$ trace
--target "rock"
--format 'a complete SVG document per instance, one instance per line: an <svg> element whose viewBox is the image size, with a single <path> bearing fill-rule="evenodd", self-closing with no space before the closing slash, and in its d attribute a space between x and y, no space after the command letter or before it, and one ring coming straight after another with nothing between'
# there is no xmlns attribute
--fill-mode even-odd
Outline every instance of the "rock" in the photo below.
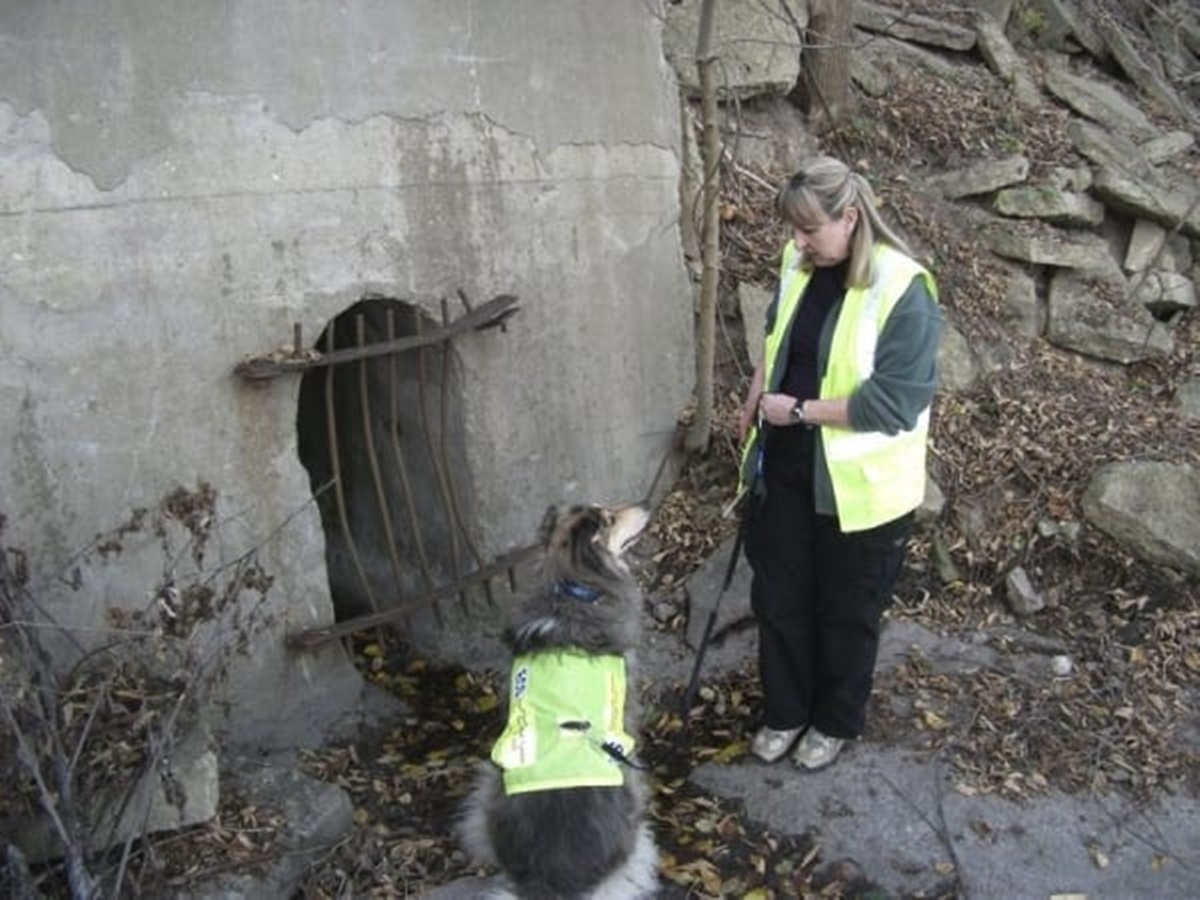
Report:
<svg viewBox="0 0 1200 900"><path fill-rule="evenodd" d="M943 328L937 359L939 385L941 389L952 392L969 390L978 379L980 366L966 338L951 322L946 322Z"/></svg>
<svg viewBox="0 0 1200 900"><path fill-rule="evenodd" d="M969 5L973 7L980 13L987 15L992 19L1003 29L1007 24L1015 4L1017 0L968 0Z"/></svg>
<svg viewBox="0 0 1200 900"><path fill-rule="evenodd" d="M989 249L1001 256L1030 263L1076 269L1089 269L1104 270L1116 266L1103 239L1093 234L1060 229L1040 222L1023 222L997 221L983 227L981 237Z"/></svg>
<svg viewBox="0 0 1200 900"><path fill-rule="evenodd" d="M1009 23L1011 28L1026 33L1037 45L1073 53L1080 46L1097 59L1105 57L1105 44L1100 36L1080 13L1076 3L1071 0L1026 0L1022 4L1018 16Z"/></svg>
<svg viewBox="0 0 1200 900"><path fill-rule="evenodd" d="M1012 46L1004 32L1003 21L988 14L977 16L976 29L978 46L981 54L989 66L1010 89L1015 102L1029 109L1040 107L1041 94L1024 61Z"/></svg>
<svg viewBox="0 0 1200 900"><path fill-rule="evenodd" d="M1165 244L1167 235L1166 229L1156 222L1145 219L1138 219L1132 229L1123 265L1126 271L1131 272L1143 271L1153 265Z"/></svg>
<svg viewBox="0 0 1200 900"><path fill-rule="evenodd" d="M1067 133L1078 152L1097 166L1108 167L1127 172L1133 178L1153 175L1153 169L1144 159L1136 143L1123 135L1103 129L1095 124L1079 119L1074 119L1067 124Z"/></svg>
<svg viewBox="0 0 1200 900"><path fill-rule="evenodd" d="M1180 385L1176 392L1175 399L1175 406L1186 416L1192 418L1200 418L1200 378L1191 378Z"/></svg>
<svg viewBox="0 0 1200 900"><path fill-rule="evenodd" d="M939 191L948 199L955 199L988 193L1007 186L1024 181L1029 171L1029 160L1023 156L1014 156L998 160L984 160L962 169L946 172L931 176L926 181L927 185Z"/></svg>
<svg viewBox="0 0 1200 900"><path fill-rule="evenodd" d="M730 0L716 5L712 37L712 48L721 58L720 76L716 80L718 97L723 100L746 98L763 94L785 95L794 87L800 72L800 37L796 30L807 26L806 6L800 5L795 25L788 17L752 0ZM663 51L676 73L682 91L691 96L699 96L699 79L695 56L699 26L700 0L684 0L665 5L666 19L662 33Z"/></svg>
<svg viewBox="0 0 1200 900"><path fill-rule="evenodd" d="M212 739L207 729L197 725L179 739L159 763L130 784L116 783L98 793L86 815L91 822L85 826L85 833L94 843L88 850L97 851L118 845L132 837L176 830L211 820L216 815L220 794L217 758L211 746ZM41 863L58 857L63 849L52 824L41 811L26 822L0 823L11 832L12 839L31 863Z"/></svg>
<svg viewBox="0 0 1200 900"><path fill-rule="evenodd" d="M1188 131L1174 131L1146 141L1138 146L1139 152L1144 159L1153 164L1159 164L1180 156L1192 148L1195 144L1195 137Z"/></svg>
<svg viewBox="0 0 1200 900"><path fill-rule="evenodd" d="M937 520L945 509L946 499L944 494L932 476L927 474L924 498L921 506L917 509L915 518L918 524L927 525Z"/></svg>
<svg viewBox="0 0 1200 900"><path fill-rule="evenodd" d="M1134 84L1138 86L1162 112L1178 121L1187 122L1192 113L1171 85L1148 64L1143 55L1135 49L1124 31L1116 22L1106 17L1100 17L1096 28L1120 67Z"/></svg>
<svg viewBox="0 0 1200 900"><path fill-rule="evenodd" d="M1103 222L1105 213L1103 205L1085 194L1063 191L1048 185L1023 185L998 191L994 204L995 211L1002 215L1021 218L1039 218L1056 224L1082 226L1098 225Z"/></svg>
<svg viewBox="0 0 1200 900"><path fill-rule="evenodd" d="M189 882L188 887L173 894L174 900L229 900L233 898L267 898L295 896L302 880L319 851L325 850L344 838L352 830L354 810L349 794L338 786L311 778L298 771L294 761L285 755L271 758L238 757L230 760L225 773L232 792L254 807L279 810L286 825L276 837L272 854L254 867L219 873Z"/></svg>
<svg viewBox="0 0 1200 900"><path fill-rule="evenodd" d="M1110 536L1137 557L1194 575L1200 575L1200 474L1193 466L1154 461L1126 461L1106 464L1095 473L1082 498L1082 507L1087 521Z"/></svg>
<svg viewBox="0 0 1200 900"><path fill-rule="evenodd" d="M963 578L961 572L955 563L943 537L939 534L934 536L932 544L932 550L935 567L940 582L947 585L961 582Z"/></svg>
<svg viewBox="0 0 1200 900"><path fill-rule="evenodd" d="M1005 321L1018 333L1027 337L1036 337L1043 332L1046 316L1045 302L1039 297L1034 279L1025 267L1003 262L1001 265L1006 274L1007 285L1004 296L1005 308Z"/></svg>
<svg viewBox="0 0 1200 900"><path fill-rule="evenodd" d="M1196 309L1196 287L1189 278L1174 272L1163 270L1149 270L1139 276L1135 282L1134 299L1141 303L1159 319L1168 319L1176 313Z"/></svg>
<svg viewBox="0 0 1200 900"><path fill-rule="evenodd" d="M969 51L976 45L976 31L938 19L907 11L902 12L864 0L860 0L854 6L854 25L864 30L934 47L959 51Z"/></svg>
<svg viewBox="0 0 1200 900"><path fill-rule="evenodd" d="M1200 237L1200 205L1195 202L1200 189L1194 179L1180 177L1173 181L1144 176L1136 177L1114 166L1103 166L1097 171L1093 187L1094 193L1108 206L1136 217L1151 219L1171 229L1182 222L1182 229L1193 237Z"/></svg>
<svg viewBox="0 0 1200 900"><path fill-rule="evenodd" d="M1051 343L1092 357L1126 364L1169 354L1173 348L1173 341L1168 330L1153 318L1146 308L1127 296L1128 287L1122 275L1114 269L1106 270L1063 270L1055 272L1050 281L1046 337Z"/></svg>
<svg viewBox="0 0 1200 900"><path fill-rule="evenodd" d="M1026 616L1031 615L1045 608L1045 602L1041 595L1033 586L1025 570L1018 566L1009 572L1005 580L1007 602L1013 613L1019 616Z"/></svg>
<svg viewBox="0 0 1200 900"><path fill-rule="evenodd" d="M1051 68L1045 74L1044 84L1048 91L1080 114L1103 126L1132 137L1146 138L1157 135L1157 131L1148 117L1134 104L1113 87L1095 78L1084 78L1059 69Z"/></svg>
<svg viewBox="0 0 1200 900"><path fill-rule="evenodd" d="M891 79L883 70L864 53L853 53L851 59L850 68L852 81L868 96L877 98L886 94L891 88Z"/></svg>
<svg viewBox="0 0 1200 900"><path fill-rule="evenodd" d="M737 294L742 320L747 353L752 369L756 369L761 364L764 347L765 323L766 313L775 296L773 292L748 282L739 282L737 289Z"/></svg>
<svg viewBox="0 0 1200 900"><path fill-rule="evenodd" d="M1047 175L1047 183L1060 190L1083 193L1089 190L1093 182L1093 174L1091 169L1087 164L1074 167L1053 167Z"/></svg>

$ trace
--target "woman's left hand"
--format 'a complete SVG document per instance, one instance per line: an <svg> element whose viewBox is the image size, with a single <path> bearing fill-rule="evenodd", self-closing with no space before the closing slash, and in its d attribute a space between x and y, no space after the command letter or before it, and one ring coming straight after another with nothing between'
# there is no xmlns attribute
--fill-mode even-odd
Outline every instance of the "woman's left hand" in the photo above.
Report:
<svg viewBox="0 0 1200 900"><path fill-rule="evenodd" d="M796 402L796 398L790 395L779 393L765 393L760 396L758 407L759 416L770 425L779 427L796 424L796 421L792 414L792 410Z"/></svg>

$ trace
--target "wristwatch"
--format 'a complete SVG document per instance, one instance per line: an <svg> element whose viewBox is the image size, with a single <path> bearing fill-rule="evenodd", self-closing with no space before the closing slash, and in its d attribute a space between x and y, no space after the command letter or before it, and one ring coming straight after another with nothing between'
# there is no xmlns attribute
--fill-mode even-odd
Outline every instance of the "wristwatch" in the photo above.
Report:
<svg viewBox="0 0 1200 900"><path fill-rule="evenodd" d="M803 408L803 401L797 399L791 410L791 416L794 421L800 424L808 424L805 418Z"/></svg>

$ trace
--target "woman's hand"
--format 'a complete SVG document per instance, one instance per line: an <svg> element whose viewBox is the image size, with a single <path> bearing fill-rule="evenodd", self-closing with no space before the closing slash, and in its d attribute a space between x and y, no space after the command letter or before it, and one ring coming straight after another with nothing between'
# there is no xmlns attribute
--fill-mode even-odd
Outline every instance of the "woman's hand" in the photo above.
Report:
<svg viewBox="0 0 1200 900"><path fill-rule="evenodd" d="M796 403L796 398L790 395L781 393L764 393L759 396L758 407L758 412L762 419L773 426L782 427L796 424L796 420L793 416L792 411Z"/></svg>

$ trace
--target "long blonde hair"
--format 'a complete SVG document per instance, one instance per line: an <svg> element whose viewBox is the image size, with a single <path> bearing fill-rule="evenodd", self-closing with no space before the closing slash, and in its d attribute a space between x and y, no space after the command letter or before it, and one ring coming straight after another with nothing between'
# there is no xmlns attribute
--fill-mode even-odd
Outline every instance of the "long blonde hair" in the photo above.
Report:
<svg viewBox="0 0 1200 900"><path fill-rule="evenodd" d="M872 248L877 240L884 241L909 256L916 257L907 244L881 217L873 191L867 181L841 161L830 156L818 156L806 160L777 195L777 211L784 220L798 228L810 227L822 221L839 219L853 206L860 212L850 239L849 261L846 281L848 287L865 287L872 283L875 276Z"/></svg>

